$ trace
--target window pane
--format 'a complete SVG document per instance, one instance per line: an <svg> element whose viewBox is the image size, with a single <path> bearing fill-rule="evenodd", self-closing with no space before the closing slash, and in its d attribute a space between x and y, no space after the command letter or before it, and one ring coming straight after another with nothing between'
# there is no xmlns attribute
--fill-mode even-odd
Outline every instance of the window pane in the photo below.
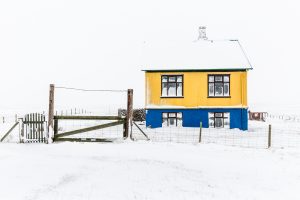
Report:
<svg viewBox="0 0 300 200"><path fill-rule="evenodd" d="M182 119L177 119L177 127L182 127Z"/></svg>
<svg viewBox="0 0 300 200"><path fill-rule="evenodd" d="M209 96L214 96L214 83L209 83Z"/></svg>
<svg viewBox="0 0 300 200"><path fill-rule="evenodd" d="M167 96L167 85L169 84L166 83L162 83L162 96Z"/></svg>
<svg viewBox="0 0 300 200"><path fill-rule="evenodd" d="M182 83L177 83L177 96L182 96Z"/></svg>
<svg viewBox="0 0 300 200"><path fill-rule="evenodd" d="M182 82L182 76L177 76L177 82Z"/></svg>
<svg viewBox="0 0 300 200"><path fill-rule="evenodd" d="M230 128L230 113L224 113L224 117L227 117L225 118L224 119L224 128Z"/></svg>
<svg viewBox="0 0 300 200"><path fill-rule="evenodd" d="M176 96L176 83L169 83L168 86L168 96Z"/></svg>
<svg viewBox="0 0 300 200"><path fill-rule="evenodd" d="M181 119L182 117L182 113L180 112L178 113L177 114L177 118Z"/></svg>
<svg viewBox="0 0 300 200"><path fill-rule="evenodd" d="M168 78L167 76L162 76L162 82L167 82Z"/></svg>
<svg viewBox="0 0 300 200"><path fill-rule="evenodd" d="M163 118L168 118L168 113L163 113Z"/></svg>
<svg viewBox="0 0 300 200"><path fill-rule="evenodd" d="M229 82L229 77L230 76L226 75L224 77L224 82Z"/></svg>
<svg viewBox="0 0 300 200"><path fill-rule="evenodd" d="M224 120L224 127L227 126L229 126L229 122L227 118L225 119Z"/></svg>
<svg viewBox="0 0 300 200"><path fill-rule="evenodd" d="M223 118L215 118L215 127L218 128L223 128L224 127L223 124Z"/></svg>
<svg viewBox="0 0 300 200"><path fill-rule="evenodd" d="M176 126L176 118L170 118L168 119L169 121L169 126Z"/></svg>
<svg viewBox="0 0 300 200"><path fill-rule="evenodd" d="M215 76L215 81L218 82L222 82L222 76Z"/></svg>
<svg viewBox="0 0 300 200"><path fill-rule="evenodd" d="M209 76L209 82L214 82L214 76Z"/></svg>
<svg viewBox="0 0 300 200"><path fill-rule="evenodd" d="M215 117L224 117L222 115L224 114L222 113L215 113Z"/></svg>
<svg viewBox="0 0 300 200"><path fill-rule="evenodd" d="M230 128L230 118L228 117L229 118L224 118L224 128Z"/></svg>
<svg viewBox="0 0 300 200"><path fill-rule="evenodd" d="M229 118L230 114L231 113L226 112L225 114L224 112L224 117L227 118Z"/></svg>
<svg viewBox="0 0 300 200"><path fill-rule="evenodd" d="M162 127L163 125L163 127L167 127L168 125L168 119L163 119Z"/></svg>
<svg viewBox="0 0 300 200"><path fill-rule="evenodd" d="M176 77L174 76L169 76L169 82L176 82Z"/></svg>
<svg viewBox="0 0 300 200"><path fill-rule="evenodd" d="M214 119L209 119L209 126L210 128L214 128Z"/></svg>
<svg viewBox="0 0 300 200"><path fill-rule="evenodd" d="M208 117L209 115L209 127L214 127L214 113L213 112L209 112Z"/></svg>
<svg viewBox="0 0 300 200"><path fill-rule="evenodd" d="M224 83L224 96L229 96L229 83Z"/></svg>
<svg viewBox="0 0 300 200"><path fill-rule="evenodd" d="M223 83L215 83L215 96L223 96Z"/></svg>
<svg viewBox="0 0 300 200"><path fill-rule="evenodd" d="M176 117L176 113L169 113L169 117Z"/></svg>

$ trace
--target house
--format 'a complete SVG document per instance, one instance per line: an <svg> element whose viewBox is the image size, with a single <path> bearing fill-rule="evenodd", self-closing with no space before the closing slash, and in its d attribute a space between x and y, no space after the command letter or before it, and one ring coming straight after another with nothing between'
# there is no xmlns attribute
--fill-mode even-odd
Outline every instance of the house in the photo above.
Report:
<svg viewBox="0 0 300 200"><path fill-rule="evenodd" d="M238 40L222 40L218 41L204 40L200 40L195 42L179 42L167 44L149 45L145 46L143 61L145 77L146 125L153 128L168 126L187 127L199 127L201 121L204 128L237 128L243 130L248 130L247 78L247 72L252 69L251 65L244 52Z"/></svg>

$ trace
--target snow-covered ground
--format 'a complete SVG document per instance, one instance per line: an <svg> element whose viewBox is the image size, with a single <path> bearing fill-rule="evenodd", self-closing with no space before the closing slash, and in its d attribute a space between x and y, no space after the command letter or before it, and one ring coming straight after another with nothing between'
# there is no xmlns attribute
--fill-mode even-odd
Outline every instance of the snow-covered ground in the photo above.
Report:
<svg viewBox="0 0 300 200"><path fill-rule="evenodd" d="M152 140L146 142L144 137L135 126L132 134L137 141L125 141L119 140L114 143L70 143L66 142L50 144L18 144L20 127L16 128L13 132L0 146L0 200L25 200L104 199L186 199L225 200L246 199L250 200L281 199L291 200L299 199L300 177L300 123L296 120L290 120L286 118L269 118L267 122L249 122L249 131L222 129L203 129L201 145L199 142L199 128L172 128L150 129L138 123ZM101 137L122 137L122 125L114 129L83 135L87 137L97 135ZM73 129L94 125L99 122L79 123L70 121L59 123L61 131L67 131ZM9 130L15 122L15 116L13 115L0 123L0 137ZM267 149L268 124L272 124L272 148Z"/></svg>
<svg viewBox="0 0 300 200"><path fill-rule="evenodd" d="M212 143L230 146L257 148L268 148L269 130L269 125L271 125L271 146L277 148L296 147L300 147L300 123L292 121L270 119L266 122L249 121L249 131L242 131L238 129L223 129L203 128L201 132L201 143ZM200 128L172 127L157 128L155 129L147 128L141 123L137 123L140 127L149 137L151 141L160 142L165 142L188 143L192 144L199 143L200 137ZM145 138L137 128L133 126L133 137L139 140L145 140Z"/></svg>
<svg viewBox="0 0 300 200"><path fill-rule="evenodd" d="M299 199L300 177L300 148L276 149L259 149L232 147L212 144L200 144L194 145L186 144L141 142L132 142L101 144L89 143L61 143L48 145L44 144L18 144L0 143L0 150L0 189L0 199L7 200L70 200L85 199L83 200L114 199L183 199L228 200L232 199L236 200L245 199L251 200L282 199L288 200Z"/></svg>
<svg viewBox="0 0 300 200"><path fill-rule="evenodd" d="M266 122L249 121L249 131L243 131L236 129L219 129L203 128L201 132L201 143L209 144L210 143L232 146L256 148L268 148L268 139L269 123L271 126L271 143L272 147L280 148L295 147L300 147L300 122L286 118L268 118ZM146 127L144 122L137 122L138 126L147 134L151 141L156 142L170 142L194 144L199 143L200 132L200 128L172 127L156 128L154 129ZM75 135L67 136L73 138L106 138L123 140L123 126L120 125L112 127ZM93 121L63 120L58 122L59 128L58 127L59 133L99 125L99 123L108 123L106 122ZM5 123L0 122L0 139L15 123L15 117L14 116L6 119ZM19 134L20 136L21 124L13 130L13 131L3 142L20 142ZM146 140L146 138L139 130L136 126L133 126L133 138L137 140Z"/></svg>

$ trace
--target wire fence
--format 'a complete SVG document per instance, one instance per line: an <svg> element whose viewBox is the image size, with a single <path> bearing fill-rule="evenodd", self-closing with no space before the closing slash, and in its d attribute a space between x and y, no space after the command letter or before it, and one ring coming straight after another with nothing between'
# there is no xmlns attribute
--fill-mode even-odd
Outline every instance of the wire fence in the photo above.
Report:
<svg viewBox="0 0 300 200"><path fill-rule="evenodd" d="M270 119L274 121L274 120L287 122L293 122L300 123L300 116L298 115L282 114L267 113L268 120L269 119Z"/></svg>
<svg viewBox="0 0 300 200"><path fill-rule="evenodd" d="M20 116L21 118L21 115L15 114L13 115L0 115L0 124L12 123L17 121Z"/></svg>
<svg viewBox="0 0 300 200"><path fill-rule="evenodd" d="M186 143L194 144L198 143L202 143L206 144L211 143L223 145L254 148L267 148L270 139L271 147L277 148L296 147L300 147L300 123L292 117L288 118L281 115L268 115L267 122L263 122L249 121L249 127L248 131L243 131L236 129L220 129L202 128L200 133L200 128L194 128L176 127L172 128L168 127L158 128L148 128L145 126L145 122L136 122L140 130L135 126L132 127L132 135L135 140L147 140L147 138L141 133L141 130L148 136L151 142L163 142ZM123 125L118 125L116 126L80 134L72 136L75 138L116 138L123 139ZM84 120L80 121L76 120L64 120L59 121L58 128L59 133L61 133L88 127L106 123L110 121L100 121L94 120L88 121ZM14 114L8 115L0 115L0 138L24 115ZM57 111L58 115L63 115L67 113L71 115L90 115L90 112L83 109L75 108L72 110ZM4 142L12 142L19 141L19 133L21 128L17 127L12 134ZM269 136L269 124L271 124L271 139ZM47 112L43 114L47 116Z"/></svg>
<svg viewBox="0 0 300 200"><path fill-rule="evenodd" d="M54 106L53 111L54 109L54 115L64 115L68 116L73 115L95 115L99 116L104 115L117 115L120 108L125 109L127 106L127 90L118 90L108 89L110 90L102 89L94 89L76 88L56 86L55 89L55 99Z"/></svg>
<svg viewBox="0 0 300 200"><path fill-rule="evenodd" d="M123 125L118 125L110 127L109 127L102 129L76 134L69 136L65 137L68 138L83 138L87 139L91 138L96 139L118 139L123 138ZM86 128L110 123L113 121L107 120L100 120L102 121L96 120L59 120L58 125L58 134L59 134L75 130L83 129Z"/></svg>
<svg viewBox="0 0 300 200"><path fill-rule="evenodd" d="M123 125L117 125L115 126L109 127L92 131L90 131L65 137L66 138L78 138L91 139L89 138L98 139L118 139L123 138ZM58 123L58 133L56 134L59 134L67 132L86 128L105 124L110 123L114 121L108 120L59 120ZM65 110L55 111L55 115L58 116L93 116L98 115L86 109L72 108L68 110ZM117 116L118 112L118 109L114 109L112 111L108 111L104 114L106 114L109 116Z"/></svg>
<svg viewBox="0 0 300 200"><path fill-rule="evenodd" d="M188 143L194 144L198 143L202 143L206 144L211 143L223 145L243 147L256 148L268 148L269 145L276 148L295 147L300 147L300 129L296 128L292 128L288 126L271 125L271 132L269 136L269 124L261 122L249 122L249 131L243 131L236 129L232 129L192 128L176 127L168 128L170 127L156 128L154 129L150 128L146 128L145 123L137 123L142 130L149 138L152 142L165 142ZM134 127L133 130L133 137L137 140L146 140L145 136L141 132L141 131Z"/></svg>

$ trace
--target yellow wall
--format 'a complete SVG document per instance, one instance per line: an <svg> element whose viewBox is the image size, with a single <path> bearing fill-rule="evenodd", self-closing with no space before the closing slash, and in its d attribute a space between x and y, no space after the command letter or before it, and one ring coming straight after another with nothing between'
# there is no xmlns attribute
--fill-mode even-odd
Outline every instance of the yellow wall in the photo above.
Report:
<svg viewBox="0 0 300 200"><path fill-rule="evenodd" d="M146 107L157 106L182 106L186 107L217 106L247 106L247 72L180 72L145 72L146 90ZM208 98L208 74L230 74L230 98ZM183 75L184 82L183 87L184 98L161 98L161 75Z"/></svg>

